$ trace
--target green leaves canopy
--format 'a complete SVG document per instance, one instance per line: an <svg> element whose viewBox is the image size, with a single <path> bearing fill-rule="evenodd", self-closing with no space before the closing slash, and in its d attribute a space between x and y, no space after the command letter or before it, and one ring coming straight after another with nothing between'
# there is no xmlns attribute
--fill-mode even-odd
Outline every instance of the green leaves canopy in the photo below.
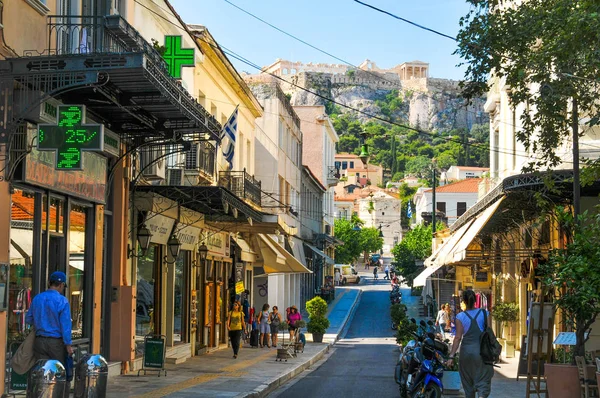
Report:
<svg viewBox="0 0 600 398"><path fill-rule="evenodd" d="M597 49L600 38L600 3L595 0L529 0L521 2L516 6L501 0L467 0L471 5L471 11L460 21L461 29L458 36L459 46L457 53L466 60L467 68L464 87L466 97L476 97L488 91L488 78L493 75L490 85L497 85L502 79L510 89L507 93L512 107L526 105L528 109L535 109L535 112L522 112L521 121L522 128L516 131L518 140L538 157L524 170L543 169L557 165L561 160L557 150L571 134L572 100L576 98L580 116L588 117L589 125L598 124L597 108L598 76L600 69L600 54Z"/></svg>
<svg viewBox="0 0 600 398"><path fill-rule="evenodd" d="M356 261L361 255L365 251L369 253L379 251L383 246L383 240L379 235L379 230L376 228L363 228L358 231L353 230L355 226L360 227L364 223L353 215L352 220L339 219L335 220L334 229L336 238L342 240L344 244L336 247L335 256L336 263L345 264L350 264Z"/></svg>
<svg viewBox="0 0 600 398"><path fill-rule="evenodd" d="M397 271L407 282L411 287L413 279L417 276L419 269L415 263L416 260L423 260L430 256L432 251L432 230L431 225L425 226L419 225L409 232L403 237L402 241L393 248L392 253L394 256L394 265Z"/></svg>

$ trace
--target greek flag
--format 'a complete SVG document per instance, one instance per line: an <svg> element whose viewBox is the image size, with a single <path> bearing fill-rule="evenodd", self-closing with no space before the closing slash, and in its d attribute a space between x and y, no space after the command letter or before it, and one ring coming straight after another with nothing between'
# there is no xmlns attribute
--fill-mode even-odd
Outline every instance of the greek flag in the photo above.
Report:
<svg viewBox="0 0 600 398"><path fill-rule="evenodd" d="M233 160L235 147L237 128L238 106L236 108L222 129L220 137L221 139L222 151L224 158L229 164L229 169L233 169Z"/></svg>
<svg viewBox="0 0 600 398"><path fill-rule="evenodd" d="M409 200L407 208L407 217L410 219L412 219L412 210L411 203Z"/></svg>

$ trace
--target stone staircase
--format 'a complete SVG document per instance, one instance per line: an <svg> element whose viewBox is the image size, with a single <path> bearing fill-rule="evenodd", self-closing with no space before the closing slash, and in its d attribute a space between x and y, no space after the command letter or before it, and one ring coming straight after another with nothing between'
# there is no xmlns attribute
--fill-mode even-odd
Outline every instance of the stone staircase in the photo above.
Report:
<svg viewBox="0 0 600 398"><path fill-rule="evenodd" d="M115 377L121 375L122 367L122 362L118 361L120 362L109 362L108 365L108 377L110 378Z"/></svg>

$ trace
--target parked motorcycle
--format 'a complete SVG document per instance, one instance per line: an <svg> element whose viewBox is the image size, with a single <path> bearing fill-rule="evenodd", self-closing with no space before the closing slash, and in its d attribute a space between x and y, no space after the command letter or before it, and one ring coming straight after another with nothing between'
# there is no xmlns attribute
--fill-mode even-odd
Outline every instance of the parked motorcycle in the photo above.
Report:
<svg viewBox="0 0 600 398"><path fill-rule="evenodd" d="M390 293L390 302L393 306L393 304L398 304L400 303L402 298L402 294L400 290L399 286L395 285Z"/></svg>
<svg viewBox="0 0 600 398"><path fill-rule="evenodd" d="M408 342L400 355L395 371L395 378L396 382L399 386L400 395L404 398L409 397L413 398L432 397L436 398L441 397L441 391L443 391L443 386L441 380L443 373L444 356L449 352L448 340L443 342L435 339L435 328L433 322L429 321L428 324L421 320L414 339ZM416 321L414 318L410 320L416 325Z"/></svg>

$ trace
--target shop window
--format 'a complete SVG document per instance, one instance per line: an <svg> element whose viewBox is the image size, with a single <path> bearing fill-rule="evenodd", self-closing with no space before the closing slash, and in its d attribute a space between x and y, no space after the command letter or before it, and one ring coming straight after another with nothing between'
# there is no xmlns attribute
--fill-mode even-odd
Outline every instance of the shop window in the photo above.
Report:
<svg viewBox="0 0 600 398"><path fill-rule="evenodd" d="M174 278L174 321L173 340L175 344L187 342L186 330L185 326L187 322L185 305L186 307L186 297L187 297L185 264L188 257L188 251L181 251L178 256L174 266L175 275Z"/></svg>
<svg viewBox="0 0 600 398"><path fill-rule="evenodd" d="M86 224L86 208L81 206L73 205L69 215L69 259L67 275L68 279L68 298L70 302L72 323L72 333L73 339L83 338L84 302L84 296L85 276L84 266L86 234L85 228Z"/></svg>
<svg viewBox="0 0 600 398"><path fill-rule="evenodd" d="M141 250L139 254L141 257L137 259L137 284L136 293L137 297L136 304L136 342L140 349L143 342L143 336L150 334L155 334L158 332L155 321L157 308L156 291L158 287L157 279L160 274L157 271L156 262L158 246L153 245L148 250L145 256L141 256ZM136 350L136 355L141 356L141 351Z"/></svg>
<svg viewBox="0 0 600 398"><path fill-rule="evenodd" d="M34 196L33 192L16 189L12 195L11 218L11 228L10 232L11 242L9 253L10 266L9 283L8 334L9 343L22 340L26 331L25 316L33 298L32 290L33 286L33 271L32 264L34 233L33 223L34 219Z"/></svg>
<svg viewBox="0 0 600 398"><path fill-rule="evenodd" d="M46 224L47 210L47 202L45 196L42 205L42 230L57 233L64 233L63 225L64 227L64 207L65 203L63 199L55 197L50 197L50 211L48 227Z"/></svg>

